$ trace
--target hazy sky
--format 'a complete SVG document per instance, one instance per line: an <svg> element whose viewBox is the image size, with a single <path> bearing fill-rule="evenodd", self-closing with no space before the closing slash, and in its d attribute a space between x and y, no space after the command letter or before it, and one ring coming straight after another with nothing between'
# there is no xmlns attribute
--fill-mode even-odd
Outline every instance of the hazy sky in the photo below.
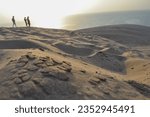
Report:
<svg viewBox="0 0 150 117"><path fill-rule="evenodd" d="M97 3L97 5L92 8L92 11L94 12L109 11L107 12L112 11L119 11L134 10L145 10L150 9L150 0L95 0Z"/></svg>
<svg viewBox="0 0 150 117"><path fill-rule="evenodd" d="M34 23L35 24L39 24L44 26L48 25L48 22L53 22L51 23L55 26L60 25L60 19L65 16L75 14L83 13L96 12L114 11L133 10L140 10L149 9L150 7L150 0L0 0L0 18L1 20L0 25L2 21L3 22L8 21L4 19L12 18L11 17L13 14L17 20L22 20L24 16L30 16L30 17Z"/></svg>

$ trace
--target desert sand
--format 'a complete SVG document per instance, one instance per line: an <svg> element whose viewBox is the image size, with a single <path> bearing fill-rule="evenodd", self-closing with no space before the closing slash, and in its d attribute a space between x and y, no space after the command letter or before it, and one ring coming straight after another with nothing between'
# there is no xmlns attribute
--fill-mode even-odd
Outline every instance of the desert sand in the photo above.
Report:
<svg viewBox="0 0 150 117"><path fill-rule="evenodd" d="M0 99L32 99L44 99L49 100L53 99L70 100L82 99L99 100L105 100L109 99L113 100L122 99L150 99L150 27L134 25L115 25L113 26L108 26L91 28L71 31L58 29L51 29L32 27L30 29L25 27L10 28L2 27L0 29Z"/></svg>

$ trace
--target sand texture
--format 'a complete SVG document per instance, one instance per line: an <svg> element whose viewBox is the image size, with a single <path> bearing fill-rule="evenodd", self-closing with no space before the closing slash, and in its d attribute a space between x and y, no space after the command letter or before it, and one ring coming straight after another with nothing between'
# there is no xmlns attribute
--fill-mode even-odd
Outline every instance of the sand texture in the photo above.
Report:
<svg viewBox="0 0 150 117"><path fill-rule="evenodd" d="M49 29L32 27L29 29L24 27L10 28L1 27L0 30L0 99L13 99L17 100L28 99L37 99L51 100L55 99L60 100L67 100L71 99L75 100L80 99L84 99L105 100L110 99L114 100L121 99L150 99L150 27L139 26L135 25L115 25L113 26L98 27L92 28L72 31L57 29Z"/></svg>

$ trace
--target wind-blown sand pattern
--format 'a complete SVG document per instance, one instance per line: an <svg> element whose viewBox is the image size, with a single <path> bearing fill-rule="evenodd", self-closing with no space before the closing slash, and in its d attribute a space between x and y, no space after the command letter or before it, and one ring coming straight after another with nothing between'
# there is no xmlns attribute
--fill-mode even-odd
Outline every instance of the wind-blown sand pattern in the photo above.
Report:
<svg viewBox="0 0 150 117"><path fill-rule="evenodd" d="M114 26L98 27L74 31L70 31L57 29L51 29L37 28L33 27L29 29L24 27L12 28L0 28L0 99L66 99L64 100L73 99L150 99L150 27L139 26L135 25L118 25Z"/></svg>

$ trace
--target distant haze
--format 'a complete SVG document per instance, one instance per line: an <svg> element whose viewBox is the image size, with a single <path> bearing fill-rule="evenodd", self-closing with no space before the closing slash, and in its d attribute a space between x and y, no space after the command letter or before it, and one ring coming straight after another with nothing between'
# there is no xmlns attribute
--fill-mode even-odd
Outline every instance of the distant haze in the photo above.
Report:
<svg viewBox="0 0 150 117"><path fill-rule="evenodd" d="M105 12L120 11L124 11L139 10L146 10L150 9L150 0L97 0L97 4L89 10L92 12Z"/></svg>
<svg viewBox="0 0 150 117"><path fill-rule="evenodd" d="M11 16L15 16L18 26L25 26L23 19L26 16L30 16L32 26L50 27L55 28L61 28L63 24L62 23L62 19L65 17L70 15L81 14L105 12L120 11L139 10L146 10L150 9L150 0L0 0L1 5L0 6L0 17L1 21L0 22L0 26L11 26Z"/></svg>
<svg viewBox="0 0 150 117"><path fill-rule="evenodd" d="M79 29L87 28L101 26L111 25L122 24L134 24L139 25L150 26L150 10L141 10L139 11L121 11L115 12L99 13L93 13L85 14L75 15L69 16L64 19L63 28L66 29L76 30Z"/></svg>

